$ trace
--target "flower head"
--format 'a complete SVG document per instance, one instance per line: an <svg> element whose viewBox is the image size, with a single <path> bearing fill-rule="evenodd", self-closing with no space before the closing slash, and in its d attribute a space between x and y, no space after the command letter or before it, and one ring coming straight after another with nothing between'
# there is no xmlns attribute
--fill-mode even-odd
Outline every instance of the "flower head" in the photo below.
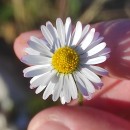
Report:
<svg viewBox="0 0 130 130"><path fill-rule="evenodd" d="M76 99L78 95L78 90L85 98L90 99L95 90L103 86L102 82L98 75L104 76L108 74L108 71L102 68L94 65L104 62L109 57L110 49L106 47L106 43L101 41L103 41L103 37L101 37L97 31L96 33L94 28L90 28L90 25L86 25L82 30L82 25L80 21L78 21L73 32L72 30L71 20L68 16L64 25L61 19L59 17L56 21L56 29L51 22L47 22L45 27L43 24L41 27L41 31L45 39L40 39L36 37L32 36L28 42L29 47L25 49L26 55L22 58L22 62L32 66L30 66L23 70L24 76L27 77L34 77L30 81L30 89L36 88L36 94L37 94L44 90L43 95L43 100L47 99L52 94L52 100L55 101L60 97L62 104L69 103L72 99Z"/></svg>

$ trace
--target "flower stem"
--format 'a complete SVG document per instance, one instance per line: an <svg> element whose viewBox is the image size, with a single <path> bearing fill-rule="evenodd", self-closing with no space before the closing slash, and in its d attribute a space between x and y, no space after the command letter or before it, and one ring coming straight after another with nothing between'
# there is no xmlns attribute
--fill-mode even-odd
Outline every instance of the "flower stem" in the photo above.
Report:
<svg viewBox="0 0 130 130"><path fill-rule="evenodd" d="M78 103L81 107L83 104L83 97L81 93L79 91L78 94Z"/></svg>

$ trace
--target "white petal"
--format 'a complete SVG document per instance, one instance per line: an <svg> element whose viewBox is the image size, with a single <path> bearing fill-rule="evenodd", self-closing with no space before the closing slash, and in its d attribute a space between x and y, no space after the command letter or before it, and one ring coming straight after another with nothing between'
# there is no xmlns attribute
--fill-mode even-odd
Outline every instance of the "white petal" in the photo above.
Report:
<svg viewBox="0 0 130 130"><path fill-rule="evenodd" d="M42 76L44 74L40 74L42 75L35 76L30 80L30 84L35 80Z"/></svg>
<svg viewBox="0 0 130 130"><path fill-rule="evenodd" d="M25 48L24 51L25 52L30 55L40 55L40 52L37 51L29 47L30 48Z"/></svg>
<svg viewBox="0 0 130 130"><path fill-rule="evenodd" d="M99 52L98 53L93 55L90 57L88 58L92 58L90 59L95 58L101 56L106 56L104 57L109 58L110 57L109 52L110 54L111 50L110 48L105 48Z"/></svg>
<svg viewBox="0 0 130 130"><path fill-rule="evenodd" d="M38 75L43 74L53 69L52 68L50 65L34 65L36 66L27 67L27 68L23 70L24 76L25 77L33 77Z"/></svg>
<svg viewBox="0 0 130 130"><path fill-rule="evenodd" d="M97 83L102 83L101 79L94 73L88 69L87 68L83 68L80 70L83 75L92 82Z"/></svg>
<svg viewBox="0 0 130 130"><path fill-rule="evenodd" d="M106 61L106 56L102 56L94 58L88 60L85 64L91 65L96 64L102 63L102 62Z"/></svg>
<svg viewBox="0 0 130 130"><path fill-rule="evenodd" d="M71 87L69 83L68 76L69 75L65 75L63 78L63 94L66 102L69 103L71 99L70 90L69 92L69 87Z"/></svg>
<svg viewBox="0 0 130 130"><path fill-rule="evenodd" d="M103 55L106 56L107 59L111 56L108 54Z"/></svg>
<svg viewBox="0 0 130 130"><path fill-rule="evenodd" d="M45 76L47 80L48 78L48 74L50 77L51 72L49 72L42 74L43 75L33 77L30 81L30 88L36 88L38 86L42 85L42 83L43 83ZM45 83L44 85L46 85ZM45 81L46 81L46 80L45 79Z"/></svg>
<svg viewBox="0 0 130 130"><path fill-rule="evenodd" d="M81 79L75 74L74 75L74 79L75 77L76 84L79 90L82 94L82 95L87 96L89 95L89 93L86 88L85 85Z"/></svg>
<svg viewBox="0 0 130 130"><path fill-rule="evenodd" d="M32 84L32 82L36 80L42 76L44 74L40 74L42 75L35 76L30 80L30 84ZM34 86L30 85L30 89L34 89L35 88L39 86Z"/></svg>
<svg viewBox="0 0 130 130"><path fill-rule="evenodd" d="M81 80L83 81L88 92L93 93L95 92L95 89L92 83L87 79L79 72L76 72L77 76L81 78L79 79L83 79Z"/></svg>
<svg viewBox="0 0 130 130"><path fill-rule="evenodd" d="M53 38L53 44L56 44L56 47L59 48L59 41L57 31L55 27L53 26L51 22L47 22L46 25L47 28L50 32Z"/></svg>
<svg viewBox="0 0 130 130"><path fill-rule="evenodd" d="M100 33L99 32L95 32L94 37L92 41L93 42L99 39Z"/></svg>
<svg viewBox="0 0 130 130"><path fill-rule="evenodd" d="M56 34L54 30L54 28L51 22L47 22L46 25L46 26L53 38L53 39L57 38Z"/></svg>
<svg viewBox="0 0 130 130"><path fill-rule="evenodd" d="M77 44L81 36L82 32L82 25L80 21L78 21L76 25L75 31L73 39L71 46L72 44L72 46Z"/></svg>
<svg viewBox="0 0 130 130"><path fill-rule="evenodd" d="M52 56L52 52L50 52L50 51L46 45L45 44L45 43L41 45L41 44L31 41L28 41L28 45L33 49L37 51L47 55L51 57Z"/></svg>
<svg viewBox="0 0 130 130"><path fill-rule="evenodd" d="M77 96L78 91L77 93L77 88L74 80L71 74L69 74L69 82L70 86L69 84L69 90L73 99L76 99L78 95Z"/></svg>
<svg viewBox="0 0 130 130"><path fill-rule="evenodd" d="M63 94L63 92L61 92L60 95L60 100L62 104L65 104L66 103L65 98Z"/></svg>
<svg viewBox="0 0 130 130"><path fill-rule="evenodd" d="M82 33L81 37L79 41L79 44L87 34L89 30L90 26L91 25L86 25L83 30Z"/></svg>
<svg viewBox="0 0 130 130"><path fill-rule="evenodd" d="M90 92L88 96L84 96L85 99L90 100L92 99L92 94Z"/></svg>
<svg viewBox="0 0 130 130"><path fill-rule="evenodd" d="M42 25L41 28L42 34L43 34L45 38L52 47L53 44L53 40L52 36L49 31L46 27L47 26Z"/></svg>
<svg viewBox="0 0 130 130"><path fill-rule="evenodd" d="M53 92L53 91L55 84L51 82L47 85L47 86L45 90L43 95L43 99L46 100Z"/></svg>
<svg viewBox="0 0 130 130"><path fill-rule="evenodd" d="M49 50L48 45L48 43L44 40L38 38L34 36L31 36L30 39L30 41L34 42L35 44L41 47Z"/></svg>
<svg viewBox="0 0 130 130"><path fill-rule="evenodd" d="M99 37L97 40L95 37L95 40L93 40L86 50L87 51L91 49L103 41L104 37Z"/></svg>
<svg viewBox="0 0 130 130"><path fill-rule="evenodd" d="M111 51L111 49L109 48L105 48L97 55L106 55L110 53Z"/></svg>
<svg viewBox="0 0 130 130"><path fill-rule="evenodd" d="M92 69L90 70L97 74L102 76L107 75L108 75L108 71L100 67L96 66L89 66L89 69Z"/></svg>
<svg viewBox="0 0 130 130"><path fill-rule="evenodd" d="M84 54L80 54L80 60L81 62L79 63L85 63L88 58L88 54L86 53L82 53Z"/></svg>
<svg viewBox="0 0 130 130"><path fill-rule="evenodd" d="M54 88L57 83L58 79L59 78L55 75L51 80L47 86L43 94L43 99L46 100L52 93L53 95Z"/></svg>
<svg viewBox="0 0 130 130"><path fill-rule="evenodd" d="M29 40L28 43L29 47L30 47L35 50L39 52L44 52L44 48L40 45L39 45L35 42Z"/></svg>
<svg viewBox="0 0 130 130"><path fill-rule="evenodd" d="M50 82L51 78L57 73L54 71L50 71L52 72L48 72L44 74L32 82L31 85L32 86L46 85Z"/></svg>
<svg viewBox="0 0 130 130"><path fill-rule="evenodd" d="M95 30L96 29L92 28L87 35L80 44L81 44L81 48L84 50L89 46L92 41L94 36Z"/></svg>
<svg viewBox="0 0 130 130"><path fill-rule="evenodd" d="M54 88L54 92L52 96L52 100L55 101L59 98L62 88L63 84L63 75L61 74L60 73L59 80L57 83Z"/></svg>
<svg viewBox="0 0 130 130"><path fill-rule="evenodd" d="M24 63L31 65L39 65L46 64L50 64L51 60L51 58L43 56L37 55L26 55L22 57L21 61Z"/></svg>
<svg viewBox="0 0 130 130"><path fill-rule="evenodd" d="M98 90L102 88L103 84L104 83L93 83L93 84L96 90L97 89Z"/></svg>
<svg viewBox="0 0 130 130"><path fill-rule="evenodd" d="M57 40L56 44L57 42L56 46L57 44L57 48L61 48L61 44L59 38L58 33L55 27L54 30L56 34Z"/></svg>
<svg viewBox="0 0 130 130"><path fill-rule="evenodd" d="M42 91L43 91L46 86L44 86L40 85L40 87L39 85L35 92L37 94L38 94Z"/></svg>
<svg viewBox="0 0 130 130"><path fill-rule="evenodd" d="M91 56L99 52L105 48L106 47L106 43L104 42L101 43L97 45L87 52L88 56Z"/></svg>
<svg viewBox="0 0 130 130"><path fill-rule="evenodd" d="M66 45L69 45L70 43L71 35L72 29L71 20L69 16L66 20L65 24L65 28L66 40Z"/></svg>
<svg viewBox="0 0 130 130"><path fill-rule="evenodd" d="M60 40L62 46L66 45L65 44L65 30L62 20L59 18L57 18L56 23L57 31L59 36L59 40Z"/></svg>

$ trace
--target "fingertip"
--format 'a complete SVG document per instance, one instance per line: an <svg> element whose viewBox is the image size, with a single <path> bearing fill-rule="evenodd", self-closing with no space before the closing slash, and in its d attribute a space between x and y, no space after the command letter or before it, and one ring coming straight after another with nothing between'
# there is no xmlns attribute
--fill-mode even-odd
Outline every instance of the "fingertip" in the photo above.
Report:
<svg viewBox="0 0 130 130"><path fill-rule="evenodd" d="M23 37L22 39L23 35L24 34L20 34L15 40L14 45L14 51L17 57L21 60L22 56L26 53L23 51L26 46L26 42L23 42Z"/></svg>
<svg viewBox="0 0 130 130"><path fill-rule="evenodd" d="M29 45L27 43L31 36L35 36L41 38L42 36L41 32L39 31L31 31L29 32L25 32L21 34L15 39L14 44L14 51L16 55L20 60L22 56L25 55L24 49Z"/></svg>

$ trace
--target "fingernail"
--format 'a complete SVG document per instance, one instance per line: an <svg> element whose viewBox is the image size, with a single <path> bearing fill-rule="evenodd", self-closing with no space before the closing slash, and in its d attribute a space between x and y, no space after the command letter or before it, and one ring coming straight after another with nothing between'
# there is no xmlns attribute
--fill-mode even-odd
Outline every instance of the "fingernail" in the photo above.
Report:
<svg viewBox="0 0 130 130"><path fill-rule="evenodd" d="M49 121L45 122L40 128L37 129L40 130L70 130L68 127L63 124L60 123L55 121Z"/></svg>

